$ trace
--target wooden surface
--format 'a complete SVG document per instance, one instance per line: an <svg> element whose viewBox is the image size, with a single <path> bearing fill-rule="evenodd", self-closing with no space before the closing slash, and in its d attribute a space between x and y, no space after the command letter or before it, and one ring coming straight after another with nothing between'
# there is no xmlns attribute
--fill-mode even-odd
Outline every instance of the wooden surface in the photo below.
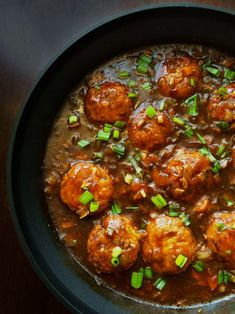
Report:
<svg viewBox="0 0 235 314"><path fill-rule="evenodd" d="M46 314L51 313L62 314L69 313L43 285L29 264L20 246L10 217L6 192L6 180L5 167L9 138L16 116L34 83L45 66L67 45L79 34L109 17L114 15L126 9L130 9L134 7L163 2L167 3L180 2L186 3L188 1L161 1L127 0L111 0L107 1L97 0L44 0L0 0L0 102L1 106L0 119L0 202L0 285L0 314ZM213 1L190 1L224 7L228 9L235 9L235 0Z"/></svg>

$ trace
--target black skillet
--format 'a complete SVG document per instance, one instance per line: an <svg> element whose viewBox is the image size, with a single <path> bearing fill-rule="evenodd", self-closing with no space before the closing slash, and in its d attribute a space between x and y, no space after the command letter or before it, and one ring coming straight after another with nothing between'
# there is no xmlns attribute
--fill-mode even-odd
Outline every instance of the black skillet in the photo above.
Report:
<svg viewBox="0 0 235 314"><path fill-rule="evenodd" d="M208 304L200 304L190 307L180 308L157 305L129 299L97 284L94 279L84 272L73 260L59 242L55 232L51 226L43 196L41 173L42 162L51 125L66 96L87 72L116 55L135 48L161 43L185 43L206 44L235 55L235 15L210 9L178 6L176 7L154 8L137 12L132 12L112 20L86 34L67 49L49 66L42 77L37 83L23 109L17 122L10 146L8 161L8 189L12 215L21 243L34 268L45 283L73 313L141 313L145 311L149 313L197 313L198 309L203 309L203 313L226 314L235 313L235 296L218 299ZM187 287L183 287L187 292Z"/></svg>

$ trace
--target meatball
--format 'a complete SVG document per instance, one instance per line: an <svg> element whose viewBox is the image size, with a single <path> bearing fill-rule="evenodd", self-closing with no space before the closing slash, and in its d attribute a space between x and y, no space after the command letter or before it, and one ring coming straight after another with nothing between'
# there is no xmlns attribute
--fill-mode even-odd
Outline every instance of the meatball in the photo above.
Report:
<svg viewBox="0 0 235 314"><path fill-rule="evenodd" d="M82 218L90 214L89 210L90 204L83 204L79 199L82 194L87 190L92 193L94 197L93 201L98 202L99 206L97 211L94 213L98 213L103 210L108 206L113 193L113 179L107 170L103 167L86 162L79 162L72 166L68 172L64 176L61 183L60 191L60 195L62 200L71 210L76 212Z"/></svg>
<svg viewBox="0 0 235 314"><path fill-rule="evenodd" d="M132 100L128 96L128 91L126 87L119 83L108 82L103 84L99 88L93 87L89 88L86 95L85 100L85 109L88 116L92 121L101 122L107 122L112 123L118 120L127 120L133 108L133 104Z"/></svg>
<svg viewBox="0 0 235 314"><path fill-rule="evenodd" d="M110 273L119 270L124 270L130 268L136 261L139 250L139 242L140 236L135 225L129 217L124 215L109 215L104 218L100 224L95 225L89 235L87 244L88 256L89 261L98 272ZM117 259L116 260L115 264L113 258Z"/></svg>
<svg viewBox="0 0 235 314"><path fill-rule="evenodd" d="M208 106L208 113L209 117L215 120L230 122L231 122L235 121L235 83L233 83L225 87L225 94L221 95L220 96L216 90L210 99Z"/></svg>
<svg viewBox="0 0 235 314"><path fill-rule="evenodd" d="M163 62L158 72L158 79L157 83L160 90L162 94L166 96L171 97L178 99L185 99L191 96L195 92L199 78L201 77L201 72L200 68L195 59L191 57L187 56L180 56L176 57L169 58Z"/></svg>
<svg viewBox="0 0 235 314"><path fill-rule="evenodd" d="M168 138L173 132L174 126L167 112L161 112L156 109L157 114L151 119L146 113L147 105L143 104L132 114L129 120L128 127L128 134L129 138L133 145L141 149L146 149L152 151L159 147L159 146L168 143Z"/></svg>
<svg viewBox="0 0 235 314"><path fill-rule="evenodd" d="M196 254L196 242L194 238L191 233L191 230L183 225L182 221L178 218L174 218L162 215L159 215L154 221L149 223L146 229L147 235L144 240L143 245L143 258L147 266L151 266L154 272L166 274L177 274L185 271L192 262ZM183 267L176 266L176 260L179 255L182 255L187 258L187 259Z"/></svg>
<svg viewBox="0 0 235 314"><path fill-rule="evenodd" d="M206 187L210 187L214 183L213 175L211 171L211 166L209 158L206 156L201 155L199 151L192 150L181 148L179 148L169 160L160 167L153 169L153 179L155 183L158 187L165 188L169 191L172 196L178 199L186 201L190 201L195 196L201 193Z"/></svg>
<svg viewBox="0 0 235 314"><path fill-rule="evenodd" d="M207 239L209 248L215 253L233 269L234 269L235 265L235 211L227 212L218 212L213 214L210 219L206 234Z"/></svg>

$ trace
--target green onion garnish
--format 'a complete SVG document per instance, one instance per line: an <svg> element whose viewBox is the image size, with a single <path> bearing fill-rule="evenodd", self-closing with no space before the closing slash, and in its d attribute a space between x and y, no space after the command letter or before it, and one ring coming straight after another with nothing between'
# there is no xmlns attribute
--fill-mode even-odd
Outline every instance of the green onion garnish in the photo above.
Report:
<svg viewBox="0 0 235 314"><path fill-rule="evenodd" d="M125 71L122 71L118 73L118 77L121 78L127 78L129 76L129 72Z"/></svg>
<svg viewBox="0 0 235 314"><path fill-rule="evenodd" d="M103 129L105 133L107 133L111 132L112 126L111 124L106 123L105 122L104 127Z"/></svg>
<svg viewBox="0 0 235 314"><path fill-rule="evenodd" d="M151 267L145 267L144 272L145 277L148 279L149 279L153 278L153 274L152 269Z"/></svg>
<svg viewBox="0 0 235 314"><path fill-rule="evenodd" d="M145 90L150 90L151 88L151 84L148 82L142 84L142 88Z"/></svg>
<svg viewBox="0 0 235 314"><path fill-rule="evenodd" d="M148 106L145 112L146 114L149 118L153 118L157 115L157 111L155 110L153 106L149 105L151 106Z"/></svg>
<svg viewBox="0 0 235 314"><path fill-rule="evenodd" d="M183 213L180 214L179 217L185 226L189 226L191 223L190 218L189 220L189 215L183 212Z"/></svg>
<svg viewBox="0 0 235 314"><path fill-rule="evenodd" d="M141 288L143 280L143 275L144 275L142 271L138 272L132 272L131 282L131 286L136 289L137 289Z"/></svg>
<svg viewBox="0 0 235 314"><path fill-rule="evenodd" d="M208 71L206 72L208 72L212 74L217 77L220 75L220 70L217 68L212 66L208 66L204 68Z"/></svg>
<svg viewBox="0 0 235 314"><path fill-rule="evenodd" d="M194 87L196 86L196 82L194 78L190 78L190 84L193 88Z"/></svg>
<svg viewBox="0 0 235 314"><path fill-rule="evenodd" d="M89 203L94 197L94 196L91 192L90 193L87 189L84 193L83 192L79 198L79 201L83 204L85 205Z"/></svg>
<svg viewBox="0 0 235 314"><path fill-rule="evenodd" d="M76 115L72 115L68 117L68 123L71 124L69 125L74 124L78 122L78 117Z"/></svg>
<svg viewBox="0 0 235 314"><path fill-rule="evenodd" d="M119 204L118 203L114 203L112 206L112 213L117 214L121 214L122 212L122 210Z"/></svg>
<svg viewBox="0 0 235 314"><path fill-rule="evenodd" d="M127 210L137 210L140 208L137 206L129 206L125 207Z"/></svg>
<svg viewBox="0 0 235 314"><path fill-rule="evenodd" d="M210 148L204 147L199 150L199 151L203 156L207 156L210 160L212 162L216 162L216 158L214 158L214 157L209 149Z"/></svg>
<svg viewBox="0 0 235 314"><path fill-rule="evenodd" d="M114 126L120 129L124 127L126 123L125 121L116 121L114 124Z"/></svg>
<svg viewBox="0 0 235 314"><path fill-rule="evenodd" d="M192 264L192 266L195 270L199 272L203 272L204 268L204 262L200 260L197 261Z"/></svg>
<svg viewBox="0 0 235 314"><path fill-rule="evenodd" d="M187 110L189 115L193 116L197 116L198 115L197 108L197 104L198 96L199 95L195 94L189 98L185 100L185 102L187 105L188 110Z"/></svg>
<svg viewBox="0 0 235 314"><path fill-rule="evenodd" d="M220 270L218 273L217 278L218 285L224 284L228 284L230 281L231 275L228 271L224 270Z"/></svg>
<svg viewBox="0 0 235 314"><path fill-rule="evenodd" d="M84 148L90 144L91 144L91 141L87 140L82 140L78 142L78 146L82 148Z"/></svg>
<svg viewBox="0 0 235 314"><path fill-rule="evenodd" d="M99 131L98 132L96 138L98 140L104 141L108 141L110 137L111 133L109 132L105 132L101 130Z"/></svg>
<svg viewBox="0 0 235 314"><path fill-rule="evenodd" d="M179 268L183 268L186 263L188 259L188 258L181 254L179 254L176 259L175 262L175 263Z"/></svg>
<svg viewBox="0 0 235 314"><path fill-rule="evenodd" d="M211 169L213 173L218 174L221 169L220 161L215 161L215 163L213 165L212 169Z"/></svg>
<svg viewBox="0 0 235 314"><path fill-rule="evenodd" d="M116 129L113 131L113 137L114 139L118 139L120 135L120 131Z"/></svg>
<svg viewBox="0 0 235 314"><path fill-rule="evenodd" d="M165 106L165 101L163 98L159 103L159 110L162 111L164 110Z"/></svg>
<svg viewBox="0 0 235 314"><path fill-rule="evenodd" d="M171 210L180 209L181 207L179 203L173 202L174 203L169 204L169 209Z"/></svg>
<svg viewBox="0 0 235 314"><path fill-rule="evenodd" d="M179 125L184 125L185 123L186 122L182 119L178 117L174 116L172 120L173 122Z"/></svg>
<svg viewBox="0 0 235 314"><path fill-rule="evenodd" d="M130 158L128 158L135 170L137 174L141 173L142 171L142 170L139 166L135 158L131 156L128 157Z"/></svg>
<svg viewBox="0 0 235 314"><path fill-rule="evenodd" d="M226 68L224 72L224 78L225 78L231 81L235 79L235 71L231 70L227 68Z"/></svg>
<svg viewBox="0 0 235 314"><path fill-rule="evenodd" d="M122 251L121 247L117 246L113 248L112 251L112 257L119 257L121 254L123 250Z"/></svg>
<svg viewBox="0 0 235 314"><path fill-rule="evenodd" d="M128 93L128 97L131 98L136 98L138 95L136 93L132 92L133 93Z"/></svg>
<svg viewBox="0 0 235 314"><path fill-rule="evenodd" d="M220 128L220 129L225 130L229 128L229 123L225 121L220 121L215 124Z"/></svg>
<svg viewBox="0 0 235 314"><path fill-rule="evenodd" d="M148 66L145 64L139 64L137 67L137 72L138 72L142 74L146 74L148 71Z"/></svg>
<svg viewBox="0 0 235 314"><path fill-rule="evenodd" d="M223 156L224 151L225 153L226 147L222 144L221 144L218 149L216 153L218 157L219 155L219 158L222 154Z"/></svg>
<svg viewBox="0 0 235 314"><path fill-rule="evenodd" d="M197 135L197 136L200 141L202 144L206 144L206 142L204 138L203 139L203 135L202 137L198 132Z"/></svg>
<svg viewBox="0 0 235 314"><path fill-rule="evenodd" d="M223 96L224 96L228 93L227 88L226 88L222 86L218 88L216 92L217 92L218 95Z"/></svg>
<svg viewBox="0 0 235 314"><path fill-rule="evenodd" d="M104 157L104 153L102 152L94 152L91 158L95 163L101 162L102 161Z"/></svg>
<svg viewBox="0 0 235 314"><path fill-rule="evenodd" d="M113 144L111 147L113 152L114 152L119 156L124 156L125 152L125 146L121 144Z"/></svg>
<svg viewBox="0 0 235 314"><path fill-rule="evenodd" d="M162 195L158 194L158 195L151 197L151 200L158 209L161 209L165 207L166 205L167 207L167 201L164 199Z"/></svg>
<svg viewBox="0 0 235 314"><path fill-rule="evenodd" d="M234 202L233 201L226 198L225 199L226 203L228 207L230 207L234 205Z"/></svg>
<svg viewBox="0 0 235 314"><path fill-rule="evenodd" d="M131 87L136 87L137 86L137 82L133 80L130 80L128 83L128 87L133 88Z"/></svg>
<svg viewBox="0 0 235 314"><path fill-rule="evenodd" d="M185 129L184 133L187 137L191 138L193 135L194 134L192 128L191 129L190 125L185 125Z"/></svg>
<svg viewBox="0 0 235 314"><path fill-rule="evenodd" d="M111 262L111 263L114 267L118 267L118 266L120 262L120 261L119 257L112 257Z"/></svg>
<svg viewBox="0 0 235 314"><path fill-rule="evenodd" d="M128 184L130 184L133 180L133 176L130 174L126 174L124 178L125 182Z"/></svg>
<svg viewBox="0 0 235 314"><path fill-rule="evenodd" d="M90 212L96 212L99 208L99 203L97 202L91 202L90 205Z"/></svg>
<svg viewBox="0 0 235 314"><path fill-rule="evenodd" d="M154 284L153 284L155 288L161 291L164 289L167 283L166 280L161 277L159 277L155 282Z"/></svg>
<svg viewBox="0 0 235 314"><path fill-rule="evenodd" d="M223 223L219 223L217 224L217 228L219 231L223 231L227 229L227 226Z"/></svg>
<svg viewBox="0 0 235 314"><path fill-rule="evenodd" d="M142 61L148 64L150 64L152 62L152 58L151 57L144 54L141 54L139 58L138 62Z"/></svg>

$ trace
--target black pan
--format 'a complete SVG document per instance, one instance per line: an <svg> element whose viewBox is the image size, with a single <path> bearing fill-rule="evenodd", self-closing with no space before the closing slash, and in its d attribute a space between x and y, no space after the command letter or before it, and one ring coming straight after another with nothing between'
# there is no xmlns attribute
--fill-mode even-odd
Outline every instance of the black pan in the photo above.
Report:
<svg viewBox="0 0 235 314"><path fill-rule="evenodd" d="M8 187L12 216L22 245L34 268L47 286L53 291L72 312L77 313L141 313L145 311L149 313L175 313L179 312L196 313L198 309L203 309L203 313L235 313L235 300L234 296L219 299L204 305L200 304L183 309L139 302L113 292L97 284L94 279L84 272L74 261L58 241L56 234L51 226L43 196L41 173L42 162L51 125L66 96L85 74L101 63L125 51L140 47L161 43L187 43L206 44L235 55L235 15L217 11L211 9L186 7L175 7L155 8L130 13L112 20L86 34L80 38L61 54L47 69L42 77L37 83L26 103L16 124L9 150L8 163ZM187 286L182 288L187 290Z"/></svg>

